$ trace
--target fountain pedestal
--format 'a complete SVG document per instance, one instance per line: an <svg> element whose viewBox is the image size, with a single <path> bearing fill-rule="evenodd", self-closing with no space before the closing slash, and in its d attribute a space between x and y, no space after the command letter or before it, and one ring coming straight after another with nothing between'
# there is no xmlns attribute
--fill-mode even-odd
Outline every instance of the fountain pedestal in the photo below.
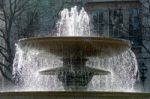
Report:
<svg viewBox="0 0 150 99"><path fill-rule="evenodd" d="M94 75L92 71L88 70L85 65L85 64L87 60L87 59L79 57L74 57L72 58L63 58L62 61L63 59L63 64L64 70L59 74L58 75L59 80L62 82L65 89L66 90L71 90L69 89L73 90L77 91L77 90L81 91L82 90L86 90L89 82L90 82L93 76Z"/></svg>
<svg viewBox="0 0 150 99"><path fill-rule="evenodd" d="M89 83L94 75L105 75L110 74L110 72L105 70L97 69L89 67L86 66L86 62L88 59L81 57L73 56L75 57L65 58L62 59L63 63L63 67L51 69L47 69L47 70L40 71L40 74L45 75L58 75L58 79L62 82L65 90L78 91L82 91L87 89Z"/></svg>

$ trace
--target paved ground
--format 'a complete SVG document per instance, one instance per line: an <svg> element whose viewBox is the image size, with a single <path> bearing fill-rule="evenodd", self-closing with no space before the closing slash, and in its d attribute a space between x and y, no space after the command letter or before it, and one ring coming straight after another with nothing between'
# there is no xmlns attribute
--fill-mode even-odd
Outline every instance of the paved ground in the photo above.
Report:
<svg viewBox="0 0 150 99"><path fill-rule="evenodd" d="M0 99L150 99L150 93L131 93L127 92L129 93L123 92L0 92Z"/></svg>

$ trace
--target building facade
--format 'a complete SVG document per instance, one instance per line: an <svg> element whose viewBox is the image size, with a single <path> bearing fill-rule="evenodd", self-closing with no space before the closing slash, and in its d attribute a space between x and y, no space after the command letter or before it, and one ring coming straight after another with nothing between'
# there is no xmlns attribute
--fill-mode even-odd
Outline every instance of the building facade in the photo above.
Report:
<svg viewBox="0 0 150 99"><path fill-rule="evenodd" d="M141 1L143 0L94 0L92 1L88 1L85 5L85 7L89 14L91 18L91 21L93 25L93 30L91 31L97 34L97 35L104 36L112 37L116 38L120 38L130 40L132 43L132 49L136 55L138 61L139 67L139 75L140 81L138 82L140 85L137 84L137 85L141 90L148 91L150 90L150 87L148 83L150 82L150 79L148 75L150 75L149 69L150 69L149 65L150 59L150 55L149 51L150 47L149 34L149 10L149 2L145 0Z"/></svg>

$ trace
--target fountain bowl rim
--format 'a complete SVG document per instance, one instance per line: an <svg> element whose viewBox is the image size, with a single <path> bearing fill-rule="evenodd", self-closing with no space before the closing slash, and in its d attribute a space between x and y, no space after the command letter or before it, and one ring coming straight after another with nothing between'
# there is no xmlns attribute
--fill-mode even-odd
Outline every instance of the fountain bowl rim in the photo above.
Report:
<svg viewBox="0 0 150 99"><path fill-rule="evenodd" d="M129 40L117 38L107 37L105 37L101 36L103 37L99 36L51 36L47 37L37 37L23 38L18 40L19 43L28 41L32 41L35 40L33 41L42 40L51 40L49 39L54 40L69 40L67 39L71 40L69 39L74 40L87 40L85 41L89 40L87 41L94 40L98 40L105 41L103 40L107 41L111 41L109 42L113 41L118 42L122 42L127 43L125 44L129 47L131 47L131 44Z"/></svg>
<svg viewBox="0 0 150 99"><path fill-rule="evenodd" d="M122 39L113 38L107 37L88 37L74 36L76 37L68 36L61 36L59 37L40 37L26 38L19 40L18 44L16 45L19 45L21 49L27 48L26 47L26 45L34 49L36 49L48 52L54 54L54 55L62 57L63 55L64 59L66 57L74 57L78 56L87 57L94 57L98 55L99 56L105 57L109 57L114 56L120 54L128 49L132 48L131 47L131 43L129 43L129 41ZM82 56L81 54L82 52Z"/></svg>

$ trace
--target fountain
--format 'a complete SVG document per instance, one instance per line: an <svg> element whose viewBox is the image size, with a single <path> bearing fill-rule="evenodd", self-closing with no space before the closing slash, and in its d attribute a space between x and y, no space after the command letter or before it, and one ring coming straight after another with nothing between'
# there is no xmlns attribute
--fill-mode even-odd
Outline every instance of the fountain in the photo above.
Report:
<svg viewBox="0 0 150 99"><path fill-rule="evenodd" d="M88 84L91 80L94 75L106 75L110 74L110 71L88 67L85 65L88 57L94 57L97 55L103 57L109 57L114 55L115 54L119 54L129 48L131 46L128 44L129 43L122 40L112 39L97 37L46 37L44 38L32 38L21 40L19 43L19 44L23 50L24 47L26 48L26 45L31 46L30 48L42 48L39 50L43 50L49 53L51 53L57 56L59 56L63 63L63 66L61 67L53 68L40 71L39 72L40 74L45 75L58 75L58 79L63 82L63 86L64 86L66 90L69 89L76 90L74 91L81 90L86 89L86 88ZM110 49L111 51L111 52L109 51Z"/></svg>
<svg viewBox="0 0 150 99"><path fill-rule="evenodd" d="M139 97L143 96L139 93L137 94L121 93L117 93L115 96L114 92L123 91L121 92L134 91L134 86L136 79L136 74L138 70L137 65L136 58L134 54L130 48L131 46L129 42L125 40L111 38L105 37L97 37L91 33L90 28L90 21L89 17L83 8L81 9L80 14L77 10L77 7L73 7L70 12L68 9L64 9L61 13L61 19L57 23L57 35L53 37L41 37L33 38L21 39L16 46L17 51L14 62L14 76L15 80L19 87L15 89L22 91L28 91L30 92L23 92L23 97L30 97L34 98L34 93L39 94L47 99L49 96L52 98L58 97L65 98L66 96L72 98L74 95L81 98L84 97L89 98L88 96L96 97L101 93L103 99L108 98L112 96L118 97L118 95L123 96L130 96L135 95L131 98L138 96ZM5 93L5 95L9 94L13 95L16 93ZM93 92L95 91L100 91L102 92ZM106 93L102 91L108 91ZM22 92L16 94L22 94Z"/></svg>

